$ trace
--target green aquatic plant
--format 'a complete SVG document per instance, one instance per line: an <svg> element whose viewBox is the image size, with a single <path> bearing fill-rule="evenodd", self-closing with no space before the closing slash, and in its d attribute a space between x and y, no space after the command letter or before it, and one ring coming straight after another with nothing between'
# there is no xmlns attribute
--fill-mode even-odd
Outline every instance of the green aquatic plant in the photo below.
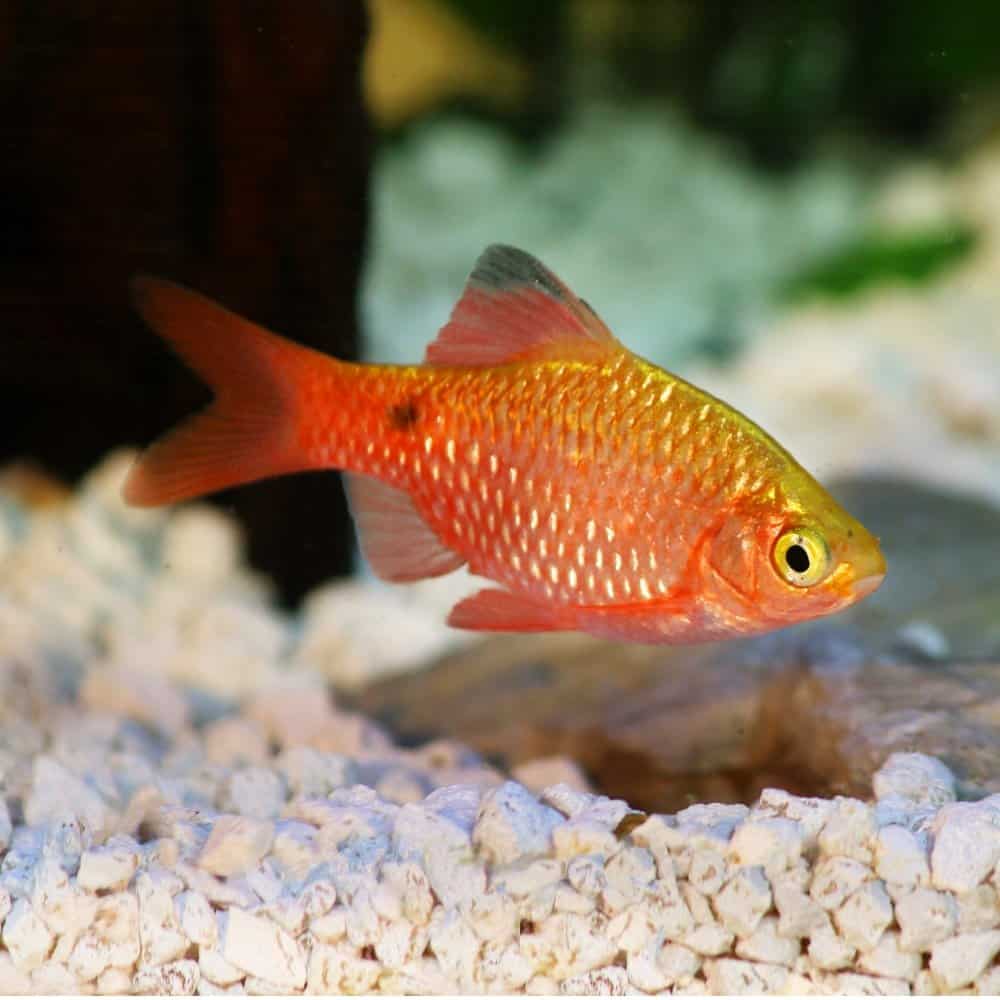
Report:
<svg viewBox="0 0 1000 1000"><path fill-rule="evenodd" d="M839 298L849 297L879 282L896 281L917 285L925 283L966 258L976 245L976 234L974 229L962 222L904 233L872 231L804 268L789 279L782 289L781 299L793 302L817 295Z"/></svg>

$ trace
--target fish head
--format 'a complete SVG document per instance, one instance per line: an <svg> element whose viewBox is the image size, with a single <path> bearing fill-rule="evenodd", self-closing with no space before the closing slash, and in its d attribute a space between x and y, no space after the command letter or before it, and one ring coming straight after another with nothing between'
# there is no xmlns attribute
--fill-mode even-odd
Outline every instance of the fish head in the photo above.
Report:
<svg viewBox="0 0 1000 1000"><path fill-rule="evenodd" d="M706 551L707 569L737 599L730 602L734 616L736 600L740 602L749 627L765 630L841 611L872 593L886 576L886 564L877 539L809 476L790 488L776 489L767 502L747 507L725 521Z"/></svg>

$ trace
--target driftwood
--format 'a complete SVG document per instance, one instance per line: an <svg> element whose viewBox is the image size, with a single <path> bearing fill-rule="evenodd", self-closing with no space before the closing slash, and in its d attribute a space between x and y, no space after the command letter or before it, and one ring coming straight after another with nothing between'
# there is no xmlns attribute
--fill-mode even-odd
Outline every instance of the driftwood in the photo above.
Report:
<svg viewBox="0 0 1000 1000"><path fill-rule="evenodd" d="M776 785L801 794L870 794L870 776L893 750L916 750L939 755L956 770L970 794L996 788L996 762L1000 749L1000 566L1000 511L976 502L898 483L846 484L837 492L883 538L891 573L883 588L854 612L760 639L699 647L655 648L604 643L578 636L494 637L445 659L424 672L379 683L361 694L359 707L384 721L398 736L412 741L441 736L458 738L507 766L561 752L580 762L598 787L643 809L678 809L690 801L751 800L763 786Z"/></svg>

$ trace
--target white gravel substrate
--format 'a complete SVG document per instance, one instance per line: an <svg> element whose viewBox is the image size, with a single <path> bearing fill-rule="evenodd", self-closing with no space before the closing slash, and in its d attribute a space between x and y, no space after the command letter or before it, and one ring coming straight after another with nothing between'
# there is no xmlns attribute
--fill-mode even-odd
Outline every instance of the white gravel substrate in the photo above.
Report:
<svg viewBox="0 0 1000 1000"><path fill-rule="evenodd" d="M242 565L239 540L225 517L195 507L171 515L124 510L115 492L127 456L113 457L66 506L29 512L0 496L0 836L0 992L415 992L648 993L1000 991L999 797L958 804L953 777L940 762L920 755L896 755L876 775L873 801L803 799L770 789L753 805L695 805L673 816L636 814L626 803L593 795L569 761L533 762L510 781L463 748L443 742L412 750L398 749L380 727L333 704L324 677L400 667L376 660L397 647L365 645L347 610L366 603L388 615L402 605L382 588L330 590L299 623L281 616ZM411 596L408 614L420 626L406 646L427 656L451 641Z"/></svg>

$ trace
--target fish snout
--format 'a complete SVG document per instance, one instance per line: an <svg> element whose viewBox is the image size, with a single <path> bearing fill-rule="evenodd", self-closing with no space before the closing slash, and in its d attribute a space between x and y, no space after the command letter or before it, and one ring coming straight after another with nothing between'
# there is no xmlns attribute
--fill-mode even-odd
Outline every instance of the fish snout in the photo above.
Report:
<svg viewBox="0 0 1000 1000"><path fill-rule="evenodd" d="M876 590L881 584L885 577L885 572L871 574L855 580L851 587L852 595L855 600L860 600L866 597Z"/></svg>
<svg viewBox="0 0 1000 1000"><path fill-rule="evenodd" d="M876 547L863 562L855 567L855 576L851 586L852 595L856 601L866 597L876 590L884 580L887 568L885 559L876 542Z"/></svg>

